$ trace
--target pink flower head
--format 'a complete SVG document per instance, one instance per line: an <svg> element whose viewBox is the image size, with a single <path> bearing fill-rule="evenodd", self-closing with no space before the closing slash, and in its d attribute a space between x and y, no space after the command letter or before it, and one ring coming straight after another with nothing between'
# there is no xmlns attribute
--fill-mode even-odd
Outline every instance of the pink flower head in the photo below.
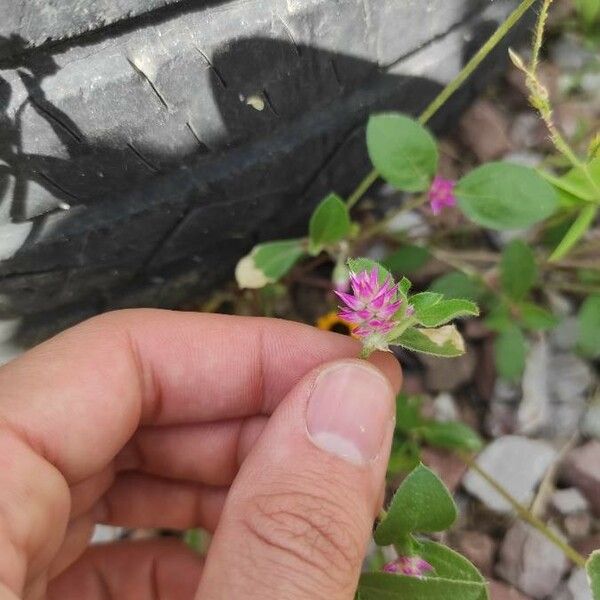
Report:
<svg viewBox="0 0 600 600"><path fill-rule="evenodd" d="M433 181L429 191L429 200L432 211L435 216L439 215L445 207L452 207L456 205L456 197L454 194L454 189L456 185L455 181L438 176L436 176Z"/></svg>
<svg viewBox="0 0 600 600"><path fill-rule="evenodd" d="M422 578L429 572L433 571L433 566L419 556L402 556L395 560L386 564L382 569L383 572L408 576Z"/></svg>
<svg viewBox="0 0 600 600"><path fill-rule="evenodd" d="M396 325L393 317L401 305L402 300L398 299L398 286L388 277L383 284L379 284L377 267L373 267L371 272L364 271L357 274L350 271L350 283L353 293L347 293L340 291L335 292L347 307L340 307L339 316L346 321L357 326L352 333L361 338L366 338L374 334L384 335L390 332Z"/></svg>

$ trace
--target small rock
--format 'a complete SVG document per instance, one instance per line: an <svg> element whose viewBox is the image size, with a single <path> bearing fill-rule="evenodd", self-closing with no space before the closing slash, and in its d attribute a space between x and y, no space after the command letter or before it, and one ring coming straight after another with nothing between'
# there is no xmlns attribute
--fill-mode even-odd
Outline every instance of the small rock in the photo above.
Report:
<svg viewBox="0 0 600 600"><path fill-rule="evenodd" d="M580 80L579 84L583 92L593 97L598 97L600 94L600 72L595 72L591 71L583 74Z"/></svg>
<svg viewBox="0 0 600 600"><path fill-rule="evenodd" d="M428 389L435 392L448 391L452 391L471 381L477 364L477 355L471 348L466 353L459 357L451 359L445 359L427 355L423 355L419 357L426 367L425 380L425 384Z"/></svg>
<svg viewBox="0 0 600 600"><path fill-rule="evenodd" d="M433 402L433 407L435 419L442 422L455 421L460 420L460 414L453 396L445 391L436 396Z"/></svg>
<svg viewBox="0 0 600 600"><path fill-rule="evenodd" d="M559 323L549 334L549 339L554 349L561 351L568 351L573 350L577 342L578 334L578 318L573 316L563 317Z"/></svg>
<svg viewBox="0 0 600 600"><path fill-rule="evenodd" d="M510 494L523 504L527 504L531 501L535 489L556 456L556 451L547 443L513 435L499 438L488 445L476 459L479 466L505 487ZM501 496L475 471L471 469L464 478L464 486L467 491L481 500L489 508L500 513L511 513L513 510L510 504Z"/></svg>
<svg viewBox="0 0 600 600"><path fill-rule="evenodd" d="M593 374L588 363L571 353L561 353L553 356L551 361L549 374L550 378L549 384L552 392L558 401L564 403L572 403L576 397L584 395L594 382Z"/></svg>
<svg viewBox="0 0 600 600"><path fill-rule="evenodd" d="M551 600L594 600L587 580L586 570L580 569L573 571L573 572L567 581L563 583L557 592L551 598Z"/></svg>
<svg viewBox="0 0 600 600"><path fill-rule="evenodd" d="M510 163L533 168L537 167L544 161L544 156L535 152L527 151L510 152L504 156L503 160Z"/></svg>
<svg viewBox="0 0 600 600"><path fill-rule="evenodd" d="M527 355L522 385L523 393L517 416L519 431L523 433L536 433L547 426L550 415L550 396L548 382L548 373L550 361L549 346L544 336L533 345Z"/></svg>
<svg viewBox="0 0 600 600"><path fill-rule="evenodd" d="M502 543L500 551L500 561L496 569L498 574L525 593L536 599L542 599L555 591L560 581L569 568L569 562L561 550L537 530L518 520L508 531Z"/></svg>
<svg viewBox="0 0 600 600"><path fill-rule="evenodd" d="M589 535L592 525L592 517L587 511L566 516L563 523L564 529L566 533L571 540L584 538Z"/></svg>
<svg viewBox="0 0 600 600"><path fill-rule="evenodd" d="M527 149L531 148L539 150L541 146L545 145L545 141L547 138L547 132L543 123L535 113L530 111L519 113L514 119L510 131L510 138L515 147L519 149ZM539 154L534 154L535 158L540 158Z"/></svg>
<svg viewBox="0 0 600 600"><path fill-rule="evenodd" d="M506 118L493 103L487 100L481 99L473 104L460 120L460 135L462 140L473 152L482 163L501 157L511 150L511 143L507 133L509 126Z"/></svg>
<svg viewBox="0 0 600 600"><path fill-rule="evenodd" d="M589 406L584 417L581 427L583 434L600 440L600 394L598 394L596 399Z"/></svg>
<svg viewBox="0 0 600 600"><path fill-rule="evenodd" d="M571 315L575 312L575 306L573 300L568 297L563 293L555 290L547 290L545 294L547 298L550 310L555 316L565 317Z"/></svg>
<svg viewBox="0 0 600 600"><path fill-rule="evenodd" d="M496 580L492 580L489 582L490 598L492 600L530 600L529 598L514 588Z"/></svg>
<svg viewBox="0 0 600 600"><path fill-rule="evenodd" d="M483 533L476 531L461 531L456 537L453 544L454 548L468 559L485 575L490 575L492 571L496 549L496 543L491 537Z"/></svg>
<svg viewBox="0 0 600 600"><path fill-rule="evenodd" d="M568 138L576 136L581 127L582 123L589 123L591 125L596 117L594 109L590 102L568 101L570 102L564 102L558 105L555 113L557 124Z"/></svg>
<svg viewBox="0 0 600 600"><path fill-rule="evenodd" d="M408 212L400 213L390 220L387 226L387 230L391 232L401 232L410 231L412 235L426 236L430 233L430 228L425 219L418 211L414 210Z"/></svg>
<svg viewBox="0 0 600 600"><path fill-rule="evenodd" d="M448 489L452 492L456 491L462 480L468 468L463 461L454 454L447 451L427 447L423 449L422 456L423 462L437 474L442 480Z"/></svg>
<svg viewBox="0 0 600 600"><path fill-rule="evenodd" d="M573 545L576 550L585 557L587 557L595 550L600 549L600 533L597 533L590 536L580 540L575 541Z"/></svg>
<svg viewBox="0 0 600 600"><path fill-rule="evenodd" d="M593 440L580 447L573 450L569 453L565 461L563 472L565 480L578 488L588 500L593 511L596 516L600 516L600 441Z"/></svg>
<svg viewBox="0 0 600 600"><path fill-rule="evenodd" d="M566 489L558 490L554 492L551 498L551 504L557 512L564 516L586 511L589 506L586 499L577 488L568 488Z"/></svg>

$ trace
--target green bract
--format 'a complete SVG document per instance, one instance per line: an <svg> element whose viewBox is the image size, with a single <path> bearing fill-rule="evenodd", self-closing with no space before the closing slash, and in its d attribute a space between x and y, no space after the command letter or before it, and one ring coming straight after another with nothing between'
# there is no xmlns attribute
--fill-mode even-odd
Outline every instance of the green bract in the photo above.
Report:
<svg viewBox="0 0 600 600"><path fill-rule="evenodd" d="M474 170L458 182L455 191L460 207L468 218L481 226L499 230L526 228L550 216L556 210L558 202L556 193L551 185L532 169L518 165L500 162L486 164Z"/></svg>
<svg viewBox="0 0 600 600"><path fill-rule="evenodd" d="M411 192L417 192L427 190L437 170L438 160L438 153L435 139L422 125L407 116L395 113L388 113L372 116L369 120L367 127L367 146L370 158L375 168L383 179L398 189Z"/></svg>

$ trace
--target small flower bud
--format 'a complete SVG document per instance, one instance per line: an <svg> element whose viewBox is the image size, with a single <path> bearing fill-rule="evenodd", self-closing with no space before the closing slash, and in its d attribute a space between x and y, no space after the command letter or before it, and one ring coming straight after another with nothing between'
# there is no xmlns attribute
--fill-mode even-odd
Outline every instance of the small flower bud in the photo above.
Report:
<svg viewBox="0 0 600 600"><path fill-rule="evenodd" d="M382 569L383 572L414 577L422 578L429 572L433 571L433 566L419 556L402 556L397 559L386 564Z"/></svg>

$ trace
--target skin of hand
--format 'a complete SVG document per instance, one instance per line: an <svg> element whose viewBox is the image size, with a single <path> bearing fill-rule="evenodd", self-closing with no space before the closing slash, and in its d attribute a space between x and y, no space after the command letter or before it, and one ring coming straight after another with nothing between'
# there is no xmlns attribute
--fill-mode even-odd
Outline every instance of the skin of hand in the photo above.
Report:
<svg viewBox="0 0 600 600"><path fill-rule="evenodd" d="M142 309L108 313L74 327L0 368L0 600L217 599L352 600L375 517L382 505L384 480L394 426L394 397L401 384L400 368L391 354L376 353L369 362L355 359L360 348L355 339L280 320ZM204 560L175 539L87 546L96 522L130 527L203 528L215 533Z"/></svg>

